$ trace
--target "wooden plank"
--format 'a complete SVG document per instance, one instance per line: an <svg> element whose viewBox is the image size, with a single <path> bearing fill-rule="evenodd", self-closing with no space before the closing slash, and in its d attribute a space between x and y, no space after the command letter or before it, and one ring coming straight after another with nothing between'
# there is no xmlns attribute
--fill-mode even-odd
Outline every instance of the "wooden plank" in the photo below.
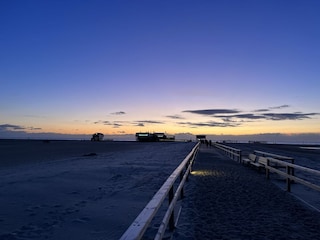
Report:
<svg viewBox="0 0 320 240"><path fill-rule="evenodd" d="M257 159L258 163L259 163L265 166L266 164L267 166L267 158L263 157L258 157L258 161Z"/></svg>
<svg viewBox="0 0 320 240"><path fill-rule="evenodd" d="M258 157L254 154L250 153L249 156L248 156L251 161L255 162L256 161L256 157Z"/></svg>
<svg viewBox="0 0 320 240"><path fill-rule="evenodd" d="M285 156L283 156L271 153L261 151L255 150L254 149L254 153L257 153L262 155L266 155L272 157L274 157L278 159L285 160L294 160L294 158Z"/></svg>
<svg viewBox="0 0 320 240"><path fill-rule="evenodd" d="M246 164L248 164L252 161L251 160L247 158L243 158L242 161L243 162Z"/></svg>
<svg viewBox="0 0 320 240"><path fill-rule="evenodd" d="M320 191L320 186L317 185L300 178L299 178L295 176L289 175L285 172L283 172L279 170L269 166L267 167L271 173L272 172L273 172L278 174L284 177L284 178L288 178L293 181L298 182L315 190Z"/></svg>
<svg viewBox="0 0 320 240"><path fill-rule="evenodd" d="M269 158L269 161L271 161L279 164L283 166L287 166L304 171L315 174L320 176L320 171L318 170L313 169L305 167L290 163L283 161L277 159Z"/></svg>
<svg viewBox="0 0 320 240"><path fill-rule="evenodd" d="M264 165L257 162L252 162L251 160L250 164L258 168L264 167Z"/></svg>

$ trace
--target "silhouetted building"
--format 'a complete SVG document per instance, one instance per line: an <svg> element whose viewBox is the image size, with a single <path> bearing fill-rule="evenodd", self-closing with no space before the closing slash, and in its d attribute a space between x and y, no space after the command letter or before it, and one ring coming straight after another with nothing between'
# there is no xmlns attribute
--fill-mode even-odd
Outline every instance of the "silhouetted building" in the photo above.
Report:
<svg viewBox="0 0 320 240"><path fill-rule="evenodd" d="M196 135L197 140L200 141L198 140L202 141L200 140L206 140L206 135Z"/></svg>
<svg viewBox="0 0 320 240"><path fill-rule="evenodd" d="M92 135L91 141L102 141L104 137L104 134L100 133L96 133Z"/></svg>
<svg viewBox="0 0 320 240"><path fill-rule="evenodd" d="M146 142L150 142L167 141L174 141L175 139L175 137L173 136L168 137L165 133L156 133L142 132L138 132L140 133L136 133L136 139L137 141Z"/></svg>

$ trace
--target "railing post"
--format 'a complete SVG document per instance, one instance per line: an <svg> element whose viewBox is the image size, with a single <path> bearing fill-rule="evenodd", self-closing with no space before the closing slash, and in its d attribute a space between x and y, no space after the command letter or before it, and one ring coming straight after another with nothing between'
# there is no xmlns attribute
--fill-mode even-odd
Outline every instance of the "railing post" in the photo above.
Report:
<svg viewBox="0 0 320 240"><path fill-rule="evenodd" d="M175 227L174 215L174 211L172 211L169 222L169 227L170 231L173 231ZM169 194L169 206L174 196L173 185L170 189Z"/></svg>
<svg viewBox="0 0 320 240"><path fill-rule="evenodd" d="M184 187L182 187L180 194L180 195L181 200L184 196ZM182 170L180 173L180 183L183 179L184 173Z"/></svg>
<svg viewBox="0 0 320 240"><path fill-rule="evenodd" d="M266 178L269 179L270 178L269 175L269 169L270 161L267 157L266 166L267 164L266 171Z"/></svg>
<svg viewBox="0 0 320 240"><path fill-rule="evenodd" d="M286 179L287 191L290 192L291 192L291 180L288 176ZM286 166L286 171L287 175L292 175L292 168L288 166Z"/></svg>
<svg viewBox="0 0 320 240"><path fill-rule="evenodd" d="M294 168L290 169L292 170L292 176L295 176L295 169ZM291 163L294 164L294 160L293 157Z"/></svg>

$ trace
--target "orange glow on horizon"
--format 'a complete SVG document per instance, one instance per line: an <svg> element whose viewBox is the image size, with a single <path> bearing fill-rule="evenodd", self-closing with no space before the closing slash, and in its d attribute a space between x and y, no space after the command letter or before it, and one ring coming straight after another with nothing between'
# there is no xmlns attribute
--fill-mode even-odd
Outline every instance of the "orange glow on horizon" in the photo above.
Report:
<svg viewBox="0 0 320 240"><path fill-rule="evenodd" d="M134 134L137 132L164 132L170 135L173 135L181 133L189 133L195 135L199 134L212 135L248 135L261 134L274 133L289 134L320 133L320 128L316 119L312 119L305 121L265 121L241 123L239 126L231 127L218 127L202 126L194 127L186 125L180 125L174 122L169 123L164 121L159 123L152 123L145 122L142 126L138 126L134 121L122 122L116 122L109 121L112 123L107 124L103 122L99 123L96 123L92 121L72 122L68 121L58 122L55 124L46 121L34 123L29 123L30 126L37 126L37 128L26 128L25 132L32 133L46 133L69 134L86 134L90 135L96 132L100 132L106 135L113 135Z"/></svg>

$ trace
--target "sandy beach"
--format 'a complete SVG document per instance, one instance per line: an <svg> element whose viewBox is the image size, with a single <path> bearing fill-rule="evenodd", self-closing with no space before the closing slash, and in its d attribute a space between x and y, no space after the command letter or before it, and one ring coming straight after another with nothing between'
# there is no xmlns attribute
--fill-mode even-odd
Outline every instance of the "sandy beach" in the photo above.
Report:
<svg viewBox="0 0 320 240"><path fill-rule="evenodd" d="M192 149L195 143L175 142L151 143L129 142L50 141L0 140L0 202L1 206L0 219L1 228L0 233L0 240L19 239L119 239L166 179ZM320 195L295 184L290 194L284 191L284 181L272 176L271 181L267 181L263 173L242 165L228 158L219 150L202 145L185 190L186 197L180 202L182 210L173 239L179 240L204 239L320 239L320 213L298 200L297 196L320 208ZM298 146L237 144L232 146L242 149L245 154L258 150L294 157L297 164L319 169L320 165L318 150Z"/></svg>
<svg viewBox="0 0 320 240"><path fill-rule="evenodd" d="M0 171L0 203L1 207L0 218L0 239L119 239L123 233L132 222L171 173L191 150L195 143L150 143L128 142L92 142L70 141L53 141L49 142L37 141L8 141L2 140L0 147L1 166Z"/></svg>

